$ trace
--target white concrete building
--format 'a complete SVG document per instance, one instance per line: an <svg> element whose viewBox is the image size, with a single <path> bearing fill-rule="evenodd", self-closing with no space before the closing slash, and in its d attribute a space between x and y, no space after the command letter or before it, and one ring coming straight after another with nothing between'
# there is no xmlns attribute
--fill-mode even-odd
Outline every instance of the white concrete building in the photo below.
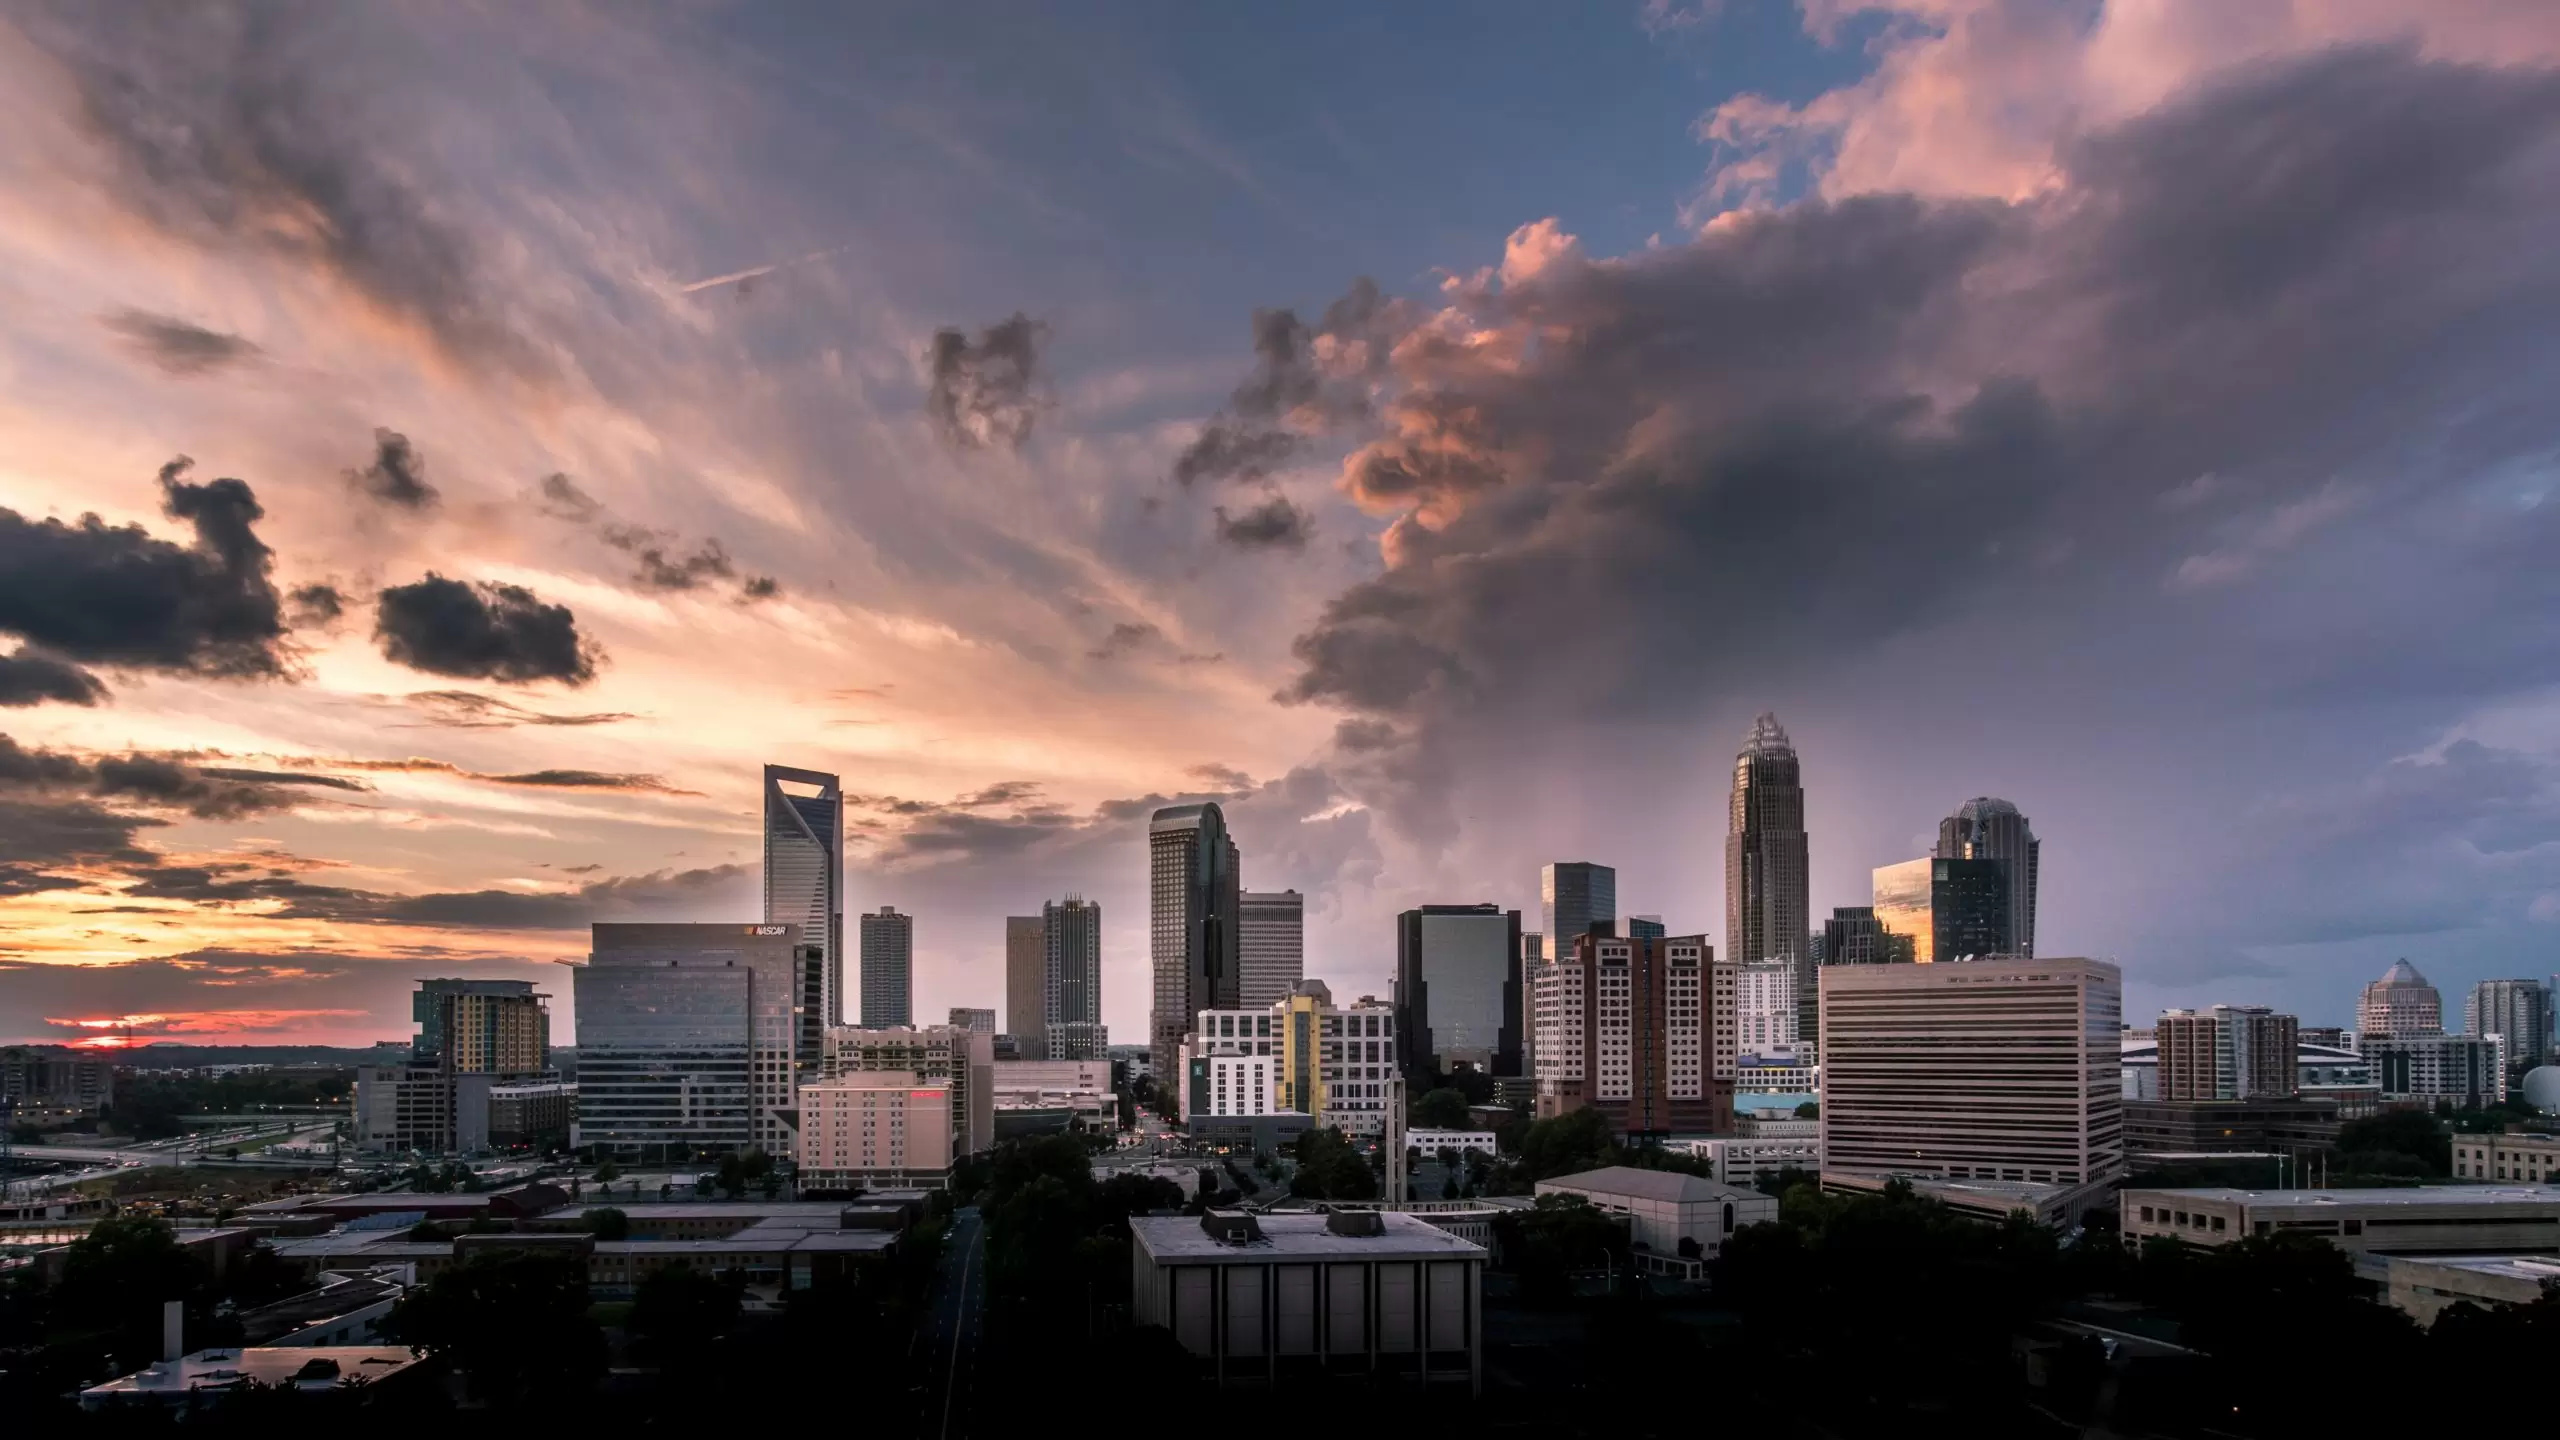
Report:
<svg viewBox="0 0 2560 1440"><path fill-rule="evenodd" d="M1744 1054L1765 1054L1783 1047L1791 1050L1798 1042L1797 964L1788 960L1770 958L1736 966L1736 1042Z"/></svg>
<svg viewBox="0 0 2560 1440"><path fill-rule="evenodd" d="M1821 1167L1821 1148L1817 1137L1809 1133L1801 1136L1768 1136L1723 1137L1676 1142L1678 1148L1713 1165L1715 1181L1742 1188L1754 1187L1761 1178L1792 1169L1818 1174ZM1803 1122L1810 1131L1815 1122Z"/></svg>
<svg viewBox="0 0 2560 1440"><path fill-rule="evenodd" d="M2481 1256L2390 1257L2385 1260L2387 1301L2425 1326L2431 1326L2442 1311L2455 1304L2467 1303L2483 1307L2532 1304L2560 1289L2560 1255L2489 1255Z"/></svg>
<svg viewBox="0 0 2560 1440"><path fill-rule="evenodd" d="M2560 1183L2560 1135L2515 1133L2511 1134L2456 1134L2452 1140L2452 1175L2458 1180L2531 1183Z"/></svg>
<svg viewBox="0 0 2560 1440"><path fill-rule="evenodd" d="M2291 1233L2321 1236L2345 1251L2400 1254L2474 1254L2497 1251L2560 1251L2560 1187L2470 1184L2395 1188L2250 1191L2224 1187L2162 1190L2126 1189L2120 1195L2124 1237L2134 1242L2161 1235L2207 1246L2227 1244L2252 1235Z"/></svg>
<svg viewBox="0 0 2560 1440"><path fill-rule="evenodd" d="M1600 1209L1628 1219L1631 1240L1639 1250L1666 1257L1684 1257L1683 1242L1693 1242L1696 1254L1685 1257L1708 1261L1719 1255L1722 1243L1743 1226L1777 1220L1777 1198L1683 1173L1614 1166L1536 1182L1535 1193L1578 1196Z"/></svg>
<svg viewBox="0 0 2560 1440"><path fill-rule="evenodd" d="M1432 1156L1445 1147L1463 1154L1472 1149L1490 1158L1498 1154L1497 1139L1494 1132L1446 1129L1408 1128L1405 1137L1407 1148L1420 1150L1425 1156Z"/></svg>

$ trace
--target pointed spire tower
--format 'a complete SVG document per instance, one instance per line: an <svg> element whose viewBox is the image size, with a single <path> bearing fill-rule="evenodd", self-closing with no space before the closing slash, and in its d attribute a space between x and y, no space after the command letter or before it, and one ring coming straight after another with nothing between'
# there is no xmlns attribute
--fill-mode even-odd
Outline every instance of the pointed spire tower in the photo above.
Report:
<svg viewBox="0 0 2560 1440"><path fill-rule="evenodd" d="M1796 750L1772 712L1760 714L1735 761L1726 846L1726 958L1739 964L1783 958L1796 967L1799 1034L1815 1034L1817 987L1809 941L1809 865L1800 764Z"/></svg>

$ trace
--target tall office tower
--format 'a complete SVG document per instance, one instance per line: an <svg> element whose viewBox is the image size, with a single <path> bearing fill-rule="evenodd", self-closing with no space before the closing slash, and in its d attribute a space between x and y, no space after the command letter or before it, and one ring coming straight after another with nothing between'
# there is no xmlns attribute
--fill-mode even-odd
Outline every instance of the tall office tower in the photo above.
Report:
<svg viewBox="0 0 2560 1440"><path fill-rule="evenodd" d="M953 1026L841 1027L826 1029L815 1070L817 1080L834 1081L850 1076L880 1073L908 1073L924 1085L948 1087L952 1142L955 1155L977 1153L993 1146L994 1036Z"/></svg>
<svg viewBox="0 0 2560 1440"><path fill-rule="evenodd" d="M1521 915L1489 902L1472 905L1428 905L1401 913L1398 920L1397 964L1392 992L1402 1050L1397 1058L1409 1076L1452 1072L1463 1065L1488 1075L1520 1075L1524 1002L1519 965Z"/></svg>
<svg viewBox="0 0 2560 1440"><path fill-rule="evenodd" d="M1635 915L1629 917L1626 927L1627 937L1637 939L1658 939L1667 937L1667 928L1661 916L1657 915Z"/></svg>
<svg viewBox="0 0 2560 1440"><path fill-rule="evenodd" d="M2359 1048L2377 1039L2434 1036L2443 1034L2440 994L2406 959L2397 960L2383 976L2363 987L2357 1008L2357 1037Z"/></svg>
<svg viewBox="0 0 2560 1440"><path fill-rule="evenodd" d="M1540 1119L1587 1107L1602 1111L1613 1129L1639 1142L1673 1135L1729 1134L1734 1127L1733 1093L1737 1076L1736 965L1718 960L1703 936L1640 938L1585 933L1570 957L1541 968L1540 982L1559 1021L1560 1041L1542 1056L1535 1103Z"/></svg>
<svg viewBox="0 0 2560 1440"><path fill-rule="evenodd" d="M861 1025L872 1028L909 1026L912 1022L913 917L886 906L876 913L864 913L859 917Z"/></svg>
<svg viewBox="0 0 2560 1440"><path fill-rule="evenodd" d="M2159 1100L2177 1102L2287 1098L2298 1093L2299 1024L2297 1018L2262 1007L2217 1005L2206 1010L2167 1010L2155 1026Z"/></svg>
<svg viewBox="0 0 2560 1440"><path fill-rule="evenodd" d="M1047 1002L1046 921L1043 915L1005 917L1005 1032L1014 1042L1019 1059L1042 1060L1049 1058L1044 1035Z"/></svg>
<svg viewBox="0 0 2560 1440"><path fill-rule="evenodd" d="M1151 1062L1158 1077L1176 1077L1177 1049L1198 1010L1234 1007L1240 992L1240 858L1217 805L1211 803L1157 810L1150 821L1150 943L1153 989L1150 1022Z"/></svg>
<svg viewBox="0 0 2560 1440"><path fill-rule="evenodd" d="M1239 896L1240 1005L1261 1009L1286 999L1304 976L1303 899L1297 891L1243 892Z"/></svg>
<svg viewBox="0 0 2560 1440"><path fill-rule="evenodd" d="M796 925L600 923L593 926L590 958L573 973L579 1059L579 1117L574 1141L622 1158L673 1161L679 1144L697 1152L735 1151L753 1145L776 1157L797 1153L797 1087L820 1063L825 948L804 942Z"/></svg>
<svg viewBox="0 0 2560 1440"><path fill-rule="evenodd" d="M2520 1083L2523 1073L2544 1063L2551 1048L2549 993L2541 982L2529 979L2505 979L2477 982L2466 999L2464 1033L2500 1039L2507 1076L2511 1084Z"/></svg>
<svg viewBox="0 0 2560 1440"><path fill-rule="evenodd" d="M1612 867L1586 862L1556 862L1543 867L1541 874L1541 933L1544 938L1543 958L1550 961L1572 955L1576 941L1596 923L1614 924L1616 917L1615 871Z"/></svg>
<svg viewBox="0 0 2560 1440"><path fill-rule="evenodd" d="M1999 861L1923 858L1873 870L1873 919L1895 938L1891 947L1895 958L1923 964L2014 955L2008 928L2010 915L2007 873Z"/></svg>
<svg viewBox="0 0 2560 1440"><path fill-rule="evenodd" d="M1880 922L1875 908L1869 907L1835 907L1822 932L1820 959L1823 965L1889 964L1898 958L1892 938Z"/></svg>
<svg viewBox="0 0 2560 1440"><path fill-rule="evenodd" d="M998 1033L997 1011L993 1008L975 1007L951 1007L948 1012L948 1024L952 1028L991 1035Z"/></svg>
<svg viewBox="0 0 2560 1440"><path fill-rule="evenodd" d="M1970 964L1831 966L1820 971L1823 1090L1820 1124L1824 1171L2082 1186L2119 1177L2124 1165L2120 1073L2121 977L2110 963L2074 958L1990 960Z"/></svg>
<svg viewBox="0 0 2560 1440"><path fill-rule="evenodd" d="M2010 952L2029 958L2034 954L2038 872L2040 845L2026 818L2011 801L1977 796L1942 822L1935 858L1954 860L1990 860L1999 862L2005 873L2007 896L2007 931Z"/></svg>
<svg viewBox="0 0 2560 1440"><path fill-rule="evenodd" d="M1772 713L1758 718L1734 764L1726 848L1726 954L1735 964L1783 958L1796 969L1800 1020L1812 1021L1819 1002L1814 966L1806 943L1810 924L1808 843L1804 827L1804 796L1798 755Z"/></svg>
<svg viewBox="0 0 2560 1440"><path fill-rule="evenodd" d="M1043 903L1043 1032L1047 1060L1096 1060L1104 1058L1108 1042L1100 1017L1101 966L1098 904L1071 895L1062 902Z"/></svg>
<svg viewBox="0 0 2560 1440"><path fill-rule="evenodd" d="M835 775L767 764L763 769L764 821L764 922L792 925L823 953L824 995L817 1018L823 1026L841 1023L846 1007L842 925L843 822L839 779Z"/></svg>
<svg viewBox="0 0 2560 1440"><path fill-rule="evenodd" d="M1795 1047L1799 1037L1795 967L1786 960L1762 960L1736 966L1735 1040L1743 1054L1766 1055L1775 1049Z"/></svg>

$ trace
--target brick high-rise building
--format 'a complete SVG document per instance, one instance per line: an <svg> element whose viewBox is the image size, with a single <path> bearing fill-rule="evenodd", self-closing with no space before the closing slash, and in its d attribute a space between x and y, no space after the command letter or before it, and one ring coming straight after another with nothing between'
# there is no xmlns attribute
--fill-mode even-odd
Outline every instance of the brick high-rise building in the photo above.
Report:
<svg viewBox="0 0 2560 1440"><path fill-rule="evenodd" d="M1538 1052L1537 1113L1543 1119L1588 1106L1605 1113L1615 1131L1637 1138L1730 1133L1734 1128L1733 1091L1736 1074L1736 965L1719 961L1704 936L1632 937L1585 933L1569 955L1541 968L1536 980L1557 1043Z"/></svg>
<svg viewBox="0 0 2560 1440"><path fill-rule="evenodd" d="M2162 1013L2155 1028L2160 1100L2176 1102L2283 1098L2297 1094L2298 1019L2261 1006L2215 1006L2205 1010L2172 1010Z"/></svg>

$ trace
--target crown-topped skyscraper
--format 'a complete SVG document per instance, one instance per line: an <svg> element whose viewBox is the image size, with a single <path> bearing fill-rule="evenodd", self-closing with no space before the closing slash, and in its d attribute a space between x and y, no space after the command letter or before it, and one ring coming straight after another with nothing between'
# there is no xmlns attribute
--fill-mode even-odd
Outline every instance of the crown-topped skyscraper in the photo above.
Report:
<svg viewBox="0 0 2560 1440"><path fill-rule="evenodd" d="M1798 755L1773 713L1759 716L1735 762L1726 847L1727 916L1724 939L1728 958L1739 965L1781 958L1795 967L1801 1024L1811 1034L1817 991L1810 946L1808 842L1804 827L1804 796Z"/></svg>

